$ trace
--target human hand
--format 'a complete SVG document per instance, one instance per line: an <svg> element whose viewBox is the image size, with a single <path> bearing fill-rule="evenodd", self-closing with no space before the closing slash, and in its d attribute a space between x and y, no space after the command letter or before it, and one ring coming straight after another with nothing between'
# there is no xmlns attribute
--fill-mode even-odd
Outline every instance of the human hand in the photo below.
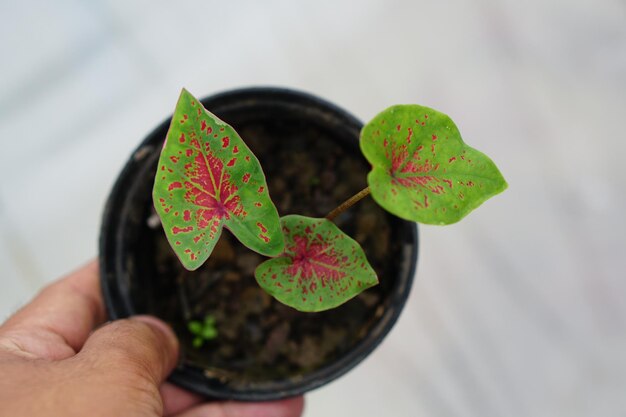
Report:
<svg viewBox="0 0 626 417"><path fill-rule="evenodd" d="M130 319L114 321L96 329L106 318L99 287L97 262L92 263L48 286L31 302L0 326L0 416L22 417L113 416L153 417L158 416L203 417L230 417L261 416L284 417L300 416L303 408L303 397L271 402L257 403L211 402L163 381L175 366L178 353L178 342L172 330L162 321L150 316L138 316Z"/></svg>

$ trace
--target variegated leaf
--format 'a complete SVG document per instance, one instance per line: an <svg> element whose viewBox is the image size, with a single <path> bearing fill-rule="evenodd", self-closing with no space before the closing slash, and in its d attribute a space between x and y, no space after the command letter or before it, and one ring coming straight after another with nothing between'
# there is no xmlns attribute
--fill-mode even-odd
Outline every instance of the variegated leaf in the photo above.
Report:
<svg viewBox="0 0 626 417"><path fill-rule="evenodd" d="M201 103L187 91L183 89L176 107L159 161L153 192L154 204L168 239L185 268L192 270L197 269L210 255L224 227L228 228L245 246L264 255L275 256L283 251L284 241L279 224L278 213L268 193L265 177L259 162L234 129L204 108Z"/></svg>
<svg viewBox="0 0 626 417"><path fill-rule="evenodd" d="M464 143L456 126L448 116L430 108L417 105L397 105L389 108L379 114L362 129L360 145L363 153L373 167L368 176L368 181L374 200L392 214L408 220L429 224L450 224L458 221L489 198L505 190L507 183L491 159Z"/></svg>
<svg viewBox="0 0 626 417"><path fill-rule="evenodd" d="M341 231L335 224L328 220L295 215L281 217L281 224L285 239L285 251L281 256L266 261L256 268L255 277L262 288L281 302L301 311L312 312L326 310L342 304L364 290L378 283L377 275L369 264L363 251L357 242Z"/></svg>

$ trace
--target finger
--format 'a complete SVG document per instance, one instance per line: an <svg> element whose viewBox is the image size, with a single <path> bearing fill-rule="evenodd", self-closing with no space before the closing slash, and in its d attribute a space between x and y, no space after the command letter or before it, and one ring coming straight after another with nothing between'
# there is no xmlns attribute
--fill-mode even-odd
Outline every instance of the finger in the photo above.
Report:
<svg viewBox="0 0 626 417"><path fill-rule="evenodd" d="M200 405L177 415L176 417L297 417L301 416L304 406L304 400L302 396L278 401L254 403L230 402L217 402Z"/></svg>
<svg viewBox="0 0 626 417"><path fill-rule="evenodd" d="M175 366L177 361L179 345L175 334L169 326L157 318L149 316L138 316L128 319L112 322L98 329L89 337L80 353L76 355L76 360L89 362L95 370L110 374L119 373L130 378L138 377L150 381L158 388Z"/></svg>
<svg viewBox="0 0 626 417"><path fill-rule="evenodd" d="M6 336L24 353L47 359L63 359L72 355L80 349L93 328L105 320L105 313L99 285L98 263L93 261L68 276L45 287L33 301L25 306L0 327L0 335Z"/></svg>
<svg viewBox="0 0 626 417"><path fill-rule="evenodd" d="M169 416L174 415L188 409L193 406L200 404L206 400L201 396L190 392L167 382L161 386L160 390L163 401L164 411L164 416Z"/></svg>

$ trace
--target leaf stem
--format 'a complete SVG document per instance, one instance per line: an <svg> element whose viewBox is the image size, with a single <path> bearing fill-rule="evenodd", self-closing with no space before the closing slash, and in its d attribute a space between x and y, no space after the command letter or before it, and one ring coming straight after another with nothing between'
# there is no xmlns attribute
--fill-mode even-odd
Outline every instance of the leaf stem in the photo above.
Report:
<svg viewBox="0 0 626 417"><path fill-rule="evenodd" d="M342 203L336 208L326 215L326 219L331 220L331 221L339 215L351 207L359 201L370 194L370 187L366 187Z"/></svg>

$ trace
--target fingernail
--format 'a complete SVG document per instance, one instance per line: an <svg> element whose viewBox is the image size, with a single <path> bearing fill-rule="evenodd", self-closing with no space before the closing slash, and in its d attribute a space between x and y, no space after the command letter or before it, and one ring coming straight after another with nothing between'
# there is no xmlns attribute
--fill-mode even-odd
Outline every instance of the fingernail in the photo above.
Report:
<svg viewBox="0 0 626 417"><path fill-rule="evenodd" d="M137 315L139 316L134 316L130 319L139 321L149 325L150 326L163 334L170 344L172 348L177 350L179 342L172 328L167 324L163 321L153 316L145 315Z"/></svg>

